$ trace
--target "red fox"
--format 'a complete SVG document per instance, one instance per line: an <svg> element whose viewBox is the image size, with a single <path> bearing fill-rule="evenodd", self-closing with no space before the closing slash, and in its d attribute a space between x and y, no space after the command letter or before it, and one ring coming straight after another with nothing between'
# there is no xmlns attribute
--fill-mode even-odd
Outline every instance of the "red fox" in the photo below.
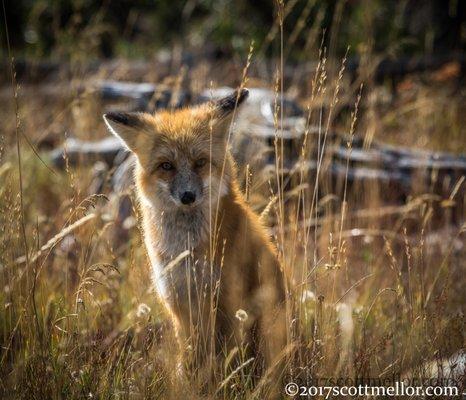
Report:
<svg viewBox="0 0 466 400"><path fill-rule="evenodd" d="M154 283L159 295L172 315L180 344L184 353L186 348L196 348L196 363L206 363L206 354L224 358L237 347L247 348L247 353L261 361L262 367L271 368L282 358L287 339L285 303L285 279L274 248L259 220L244 200L237 181L235 165L228 148L228 136L236 109L248 96L248 89L241 89L222 99L179 110L158 112L154 114L113 112L104 115L104 119L111 132L123 141L124 145L136 155L135 181L142 214L144 238L151 264Z"/></svg>

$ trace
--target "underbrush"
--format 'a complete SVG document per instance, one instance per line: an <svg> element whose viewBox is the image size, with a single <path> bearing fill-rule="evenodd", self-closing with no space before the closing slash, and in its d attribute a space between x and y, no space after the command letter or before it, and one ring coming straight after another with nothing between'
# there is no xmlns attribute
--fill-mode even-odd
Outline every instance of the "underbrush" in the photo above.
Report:
<svg viewBox="0 0 466 400"><path fill-rule="evenodd" d="M195 388L180 375L172 328L152 289L146 253L141 238L138 211L133 192L130 196L132 212L123 222L118 220L117 200L108 185L113 170L107 171L100 192L88 193L95 177L91 166L67 164L63 171L52 170L31 149L23 134L35 141L46 129L52 136L67 123L77 137L96 138L104 134L100 113L90 95L57 101L37 116L41 98L24 98L20 91L18 112L6 107L5 124L9 129L2 146L0 170L0 339L2 343L0 389L3 398L165 398L194 397ZM343 72L330 81L322 68L311 83L312 92L300 102L309 105L308 122L320 127L319 134L303 140L302 159L308 159L311 148L319 147L320 165L315 174L299 168L287 183L281 174L283 145L278 133L274 145L275 177L244 169L240 173L252 207L263 214L285 269L291 277L289 288L289 337L287 379L350 377L380 379L396 376L432 377L429 363L441 363L464 349L464 292L466 259L464 213L455 219L451 216L464 191L464 181L458 181L457 191L442 199L425 188L413 190L400 204L385 204L388 189L378 182L349 185L345 179L336 195L330 182L325 139L336 123L354 139L356 122L361 119L360 131L367 132L369 146L377 123L377 109L367 105L360 111L357 93L349 107L348 118L335 121L332 114L342 93L348 93ZM254 381L248 359L237 365L228 361L219 367L223 374L216 386L208 390L218 398L265 398L268 384ZM403 144L439 144L431 150L449 149L442 132L432 129L419 133L420 127L430 126L422 114L419 119L400 108L392 111L408 119L396 128L404 130ZM458 136L461 113L454 110L441 116L458 143L457 150L466 144ZM276 130L280 133L280 85L276 84ZM430 110L435 110L432 98L425 98ZM16 122L22 123L15 139Z"/></svg>

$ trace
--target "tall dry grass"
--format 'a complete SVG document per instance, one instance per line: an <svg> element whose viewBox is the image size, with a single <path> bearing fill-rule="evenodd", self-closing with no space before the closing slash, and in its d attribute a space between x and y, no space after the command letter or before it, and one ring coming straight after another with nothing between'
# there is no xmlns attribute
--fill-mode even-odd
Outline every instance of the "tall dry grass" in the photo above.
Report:
<svg viewBox="0 0 466 400"><path fill-rule="evenodd" d="M415 144L434 149L466 148L460 125L464 99L457 97L448 113L433 117L450 129L449 136L425 116L445 107L447 95L442 87L421 85L388 111L377 108L385 92L372 84L349 83L345 75L345 60L329 60L325 47L319 47L319 61L312 76L297 79L306 81L306 88L292 81L287 88L283 75L286 53L282 27L287 8L279 1L276 25L271 30L271 40L278 40L281 52L273 76L251 76L249 65L254 63L254 50L250 52L240 85L264 81L276 91L275 111L274 174L248 167L240 171L250 204L268 224L284 268L291 277L288 288L289 347L287 351L287 379L358 377L384 378L399 375L427 376L426 362L443 360L464 350L464 289L465 277L464 214L457 224L447 224L450 207L464 192L464 181L445 199L433 196L429 188L415 188L403 204L385 205L382 194L389 189L374 182L349 184L347 175L336 193L329 176L331 133L337 126L349 133L344 144L351 151L355 135L364 135L367 147L385 130L391 143L400 143L398 129L403 132L403 144ZM62 138L68 130L80 138L96 138L105 135L100 119L101 109L92 94L75 92L52 99L36 92L34 86L22 88L14 79L2 94L4 130L0 150L0 327L1 331L0 390L3 398L190 398L203 390L179 376L171 326L151 287L147 260L138 223L138 209L133 200L133 216L123 222L126 240L118 240L121 231L109 184L113 171L107 171L102 190L96 195L87 192L93 181L92 166L80 165L53 172L37 156L34 145L43 134ZM254 379L251 359L230 357L219 367L223 378L207 391L212 398L265 398L267 391L267 381ZM296 93L307 111L305 132L301 142L298 163L290 174L284 175L285 146L281 133L283 121L283 94ZM189 85L198 88L239 82L236 74L228 83L217 66L203 64L193 69ZM317 153L317 172L309 172L304 162ZM97 76L75 76L73 88ZM349 105L348 118L337 118L342 103ZM176 86L182 81L177 74L166 81ZM110 77L125 78L124 68ZM104 70L97 77L109 77Z"/></svg>

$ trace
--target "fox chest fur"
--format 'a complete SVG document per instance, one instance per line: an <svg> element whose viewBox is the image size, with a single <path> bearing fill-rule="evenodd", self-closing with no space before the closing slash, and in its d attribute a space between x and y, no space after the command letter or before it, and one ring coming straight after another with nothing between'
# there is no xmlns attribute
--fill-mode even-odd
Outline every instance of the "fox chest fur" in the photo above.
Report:
<svg viewBox="0 0 466 400"><path fill-rule="evenodd" d="M209 220L204 211L200 209L189 212L183 210L163 211L158 210L153 207L142 202L143 227L145 243L151 264L153 282L159 294L164 300L169 301L188 291L187 283L194 285L190 282L202 282L206 263L208 257L206 244L209 238ZM219 267L215 265L214 271L217 276Z"/></svg>

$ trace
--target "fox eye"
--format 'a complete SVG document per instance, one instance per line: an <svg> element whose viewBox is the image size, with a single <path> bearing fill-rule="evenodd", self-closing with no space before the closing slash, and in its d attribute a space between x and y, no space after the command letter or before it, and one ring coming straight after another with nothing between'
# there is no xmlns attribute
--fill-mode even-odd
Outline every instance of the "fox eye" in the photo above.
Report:
<svg viewBox="0 0 466 400"><path fill-rule="evenodd" d="M173 163L172 165L170 162L164 162L159 165L160 168L166 171L170 171L174 169Z"/></svg>
<svg viewBox="0 0 466 400"><path fill-rule="evenodd" d="M206 165L207 163L207 159L205 158L201 158L195 161L195 166L196 168L200 168Z"/></svg>

